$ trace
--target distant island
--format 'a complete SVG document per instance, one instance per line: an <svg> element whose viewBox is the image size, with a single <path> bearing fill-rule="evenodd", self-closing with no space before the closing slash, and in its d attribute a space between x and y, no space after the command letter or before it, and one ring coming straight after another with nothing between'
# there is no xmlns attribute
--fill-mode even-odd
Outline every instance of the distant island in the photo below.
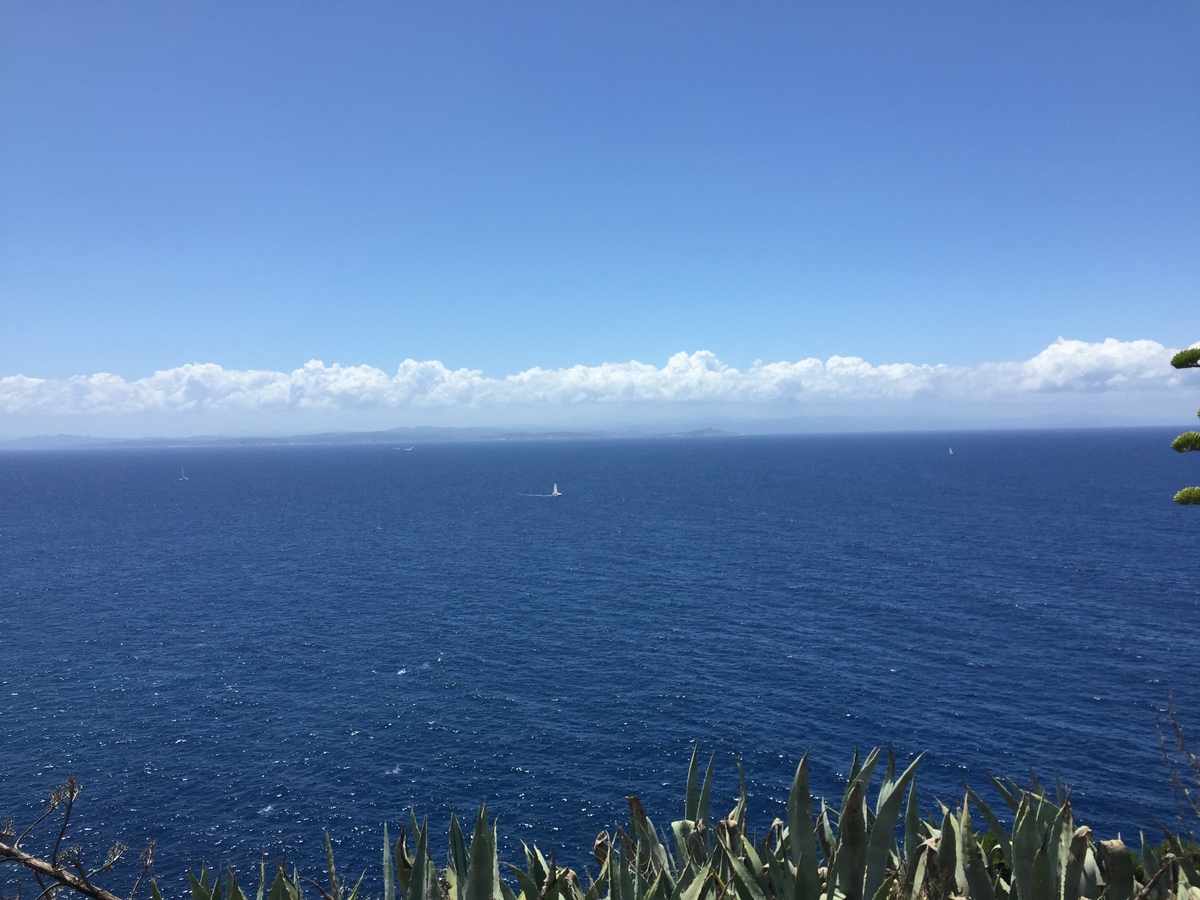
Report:
<svg viewBox="0 0 1200 900"><path fill-rule="evenodd" d="M735 436L735 432L710 427L675 432L615 431L516 431L497 428L465 427L403 427L379 431L357 432L328 432L283 436L201 436L178 438L102 438L62 434L18 438L0 441L0 451L72 449L307 445L344 444L434 443L438 442L568 440L635 438L683 438Z"/></svg>

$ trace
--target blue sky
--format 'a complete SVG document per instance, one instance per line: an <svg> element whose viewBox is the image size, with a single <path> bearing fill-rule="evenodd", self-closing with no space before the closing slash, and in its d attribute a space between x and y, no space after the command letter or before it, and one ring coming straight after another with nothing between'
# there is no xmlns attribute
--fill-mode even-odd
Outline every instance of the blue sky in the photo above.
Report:
<svg viewBox="0 0 1200 900"><path fill-rule="evenodd" d="M859 400L892 409L898 395L798 380L747 387L756 363L794 365L848 358L866 361L865 379L909 381L942 366L941 384L975 384L996 366L1028 366L1066 345L1078 372L1042 383L1014 375L998 386L1017 419L1060 394L1064 411L1084 394L1120 417L1191 415L1200 386L1154 374L1154 354L1200 341L1200 6L1183 3L629 3L1 2L0 34L0 436L56 429L116 434L249 429L270 409L270 428L373 427L418 423L750 415L789 421ZM906 401L943 390L926 380L901 393ZM692 361L679 382L666 378L676 353ZM929 421L952 424L966 394Z"/></svg>

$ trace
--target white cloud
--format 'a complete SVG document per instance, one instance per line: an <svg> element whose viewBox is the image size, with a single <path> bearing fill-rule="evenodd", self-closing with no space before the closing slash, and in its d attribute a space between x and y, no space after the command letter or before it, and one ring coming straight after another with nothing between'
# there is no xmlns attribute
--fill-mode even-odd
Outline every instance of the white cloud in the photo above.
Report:
<svg viewBox="0 0 1200 900"><path fill-rule="evenodd" d="M227 370L215 364L189 364L130 381L106 372L54 381L17 375L0 378L0 414L10 417L111 417L177 413L396 412L451 410L558 409L653 406L684 414L689 407L719 408L731 413L747 405L779 415L801 415L809 407L846 409L916 400L965 403L986 400L1013 402L1048 394L1141 396L1177 386L1181 381L1168 362L1173 351L1153 341L1105 341L1096 343L1059 339L1030 360L963 366L895 364L874 365L860 358L846 357L755 364L743 371L726 365L711 352L677 353L660 367L634 361L557 369L534 368L497 380L474 369L449 369L437 361L404 361L393 375L371 366L327 365L316 359L291 372Z"/></svg>

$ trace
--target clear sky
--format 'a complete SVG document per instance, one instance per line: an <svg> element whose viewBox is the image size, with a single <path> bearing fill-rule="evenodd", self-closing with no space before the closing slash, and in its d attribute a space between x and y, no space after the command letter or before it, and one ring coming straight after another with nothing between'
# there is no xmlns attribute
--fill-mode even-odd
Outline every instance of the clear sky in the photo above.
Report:
<svg viewBox="0 0 1200 900"><path fill-rule="evenodd" d="M1200 4L1188 3L529 2L15 2L0 0L0 437L39 432L155 433L482 422L503 423L757 417L787 421L888 411L916 425L987 422L972 398L1000 397L1013 422L1093 407L1115 421L1193 415L1200 376L1172 380L1168 351L1200 340ZM955 396L929 418L912 404Z"/></svg>

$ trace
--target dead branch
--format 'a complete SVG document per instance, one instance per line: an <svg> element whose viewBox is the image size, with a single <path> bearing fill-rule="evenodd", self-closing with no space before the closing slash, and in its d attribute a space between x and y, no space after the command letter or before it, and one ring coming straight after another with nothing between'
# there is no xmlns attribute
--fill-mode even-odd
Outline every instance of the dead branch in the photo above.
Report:
<svg viewBox="0 0 1200 900"><path fill-rule="evenodd" d="M84 866L82 846L63 847L74 805L83 787L72 776L63 784L51 792L47 806L31 825L18 835L10 819L0 823L0 863L11 862L23 867L31 873L40 891L34 900L52 899L59 889L67 889L95 900L122 900L118 896L93 884L91 877L112 871L128 848L119 842L110 847L101 865L89 870ZM21 842L61 807L64 817L47 858L42 858L27 852L20 846ZM133 900L140 885L148 878L153 886L153 842L141 856L143 867L128 900Z"/></svg>
<svg viewBox="0 0 1200 900"><path fill-rule="evenodd" d="M122 900L122 898L94 885L63 867L53 865L47 861L36 857L10 844L0 843L0 857L18 863L41 877L48 878L69 889L97 900Z"/></svg>

